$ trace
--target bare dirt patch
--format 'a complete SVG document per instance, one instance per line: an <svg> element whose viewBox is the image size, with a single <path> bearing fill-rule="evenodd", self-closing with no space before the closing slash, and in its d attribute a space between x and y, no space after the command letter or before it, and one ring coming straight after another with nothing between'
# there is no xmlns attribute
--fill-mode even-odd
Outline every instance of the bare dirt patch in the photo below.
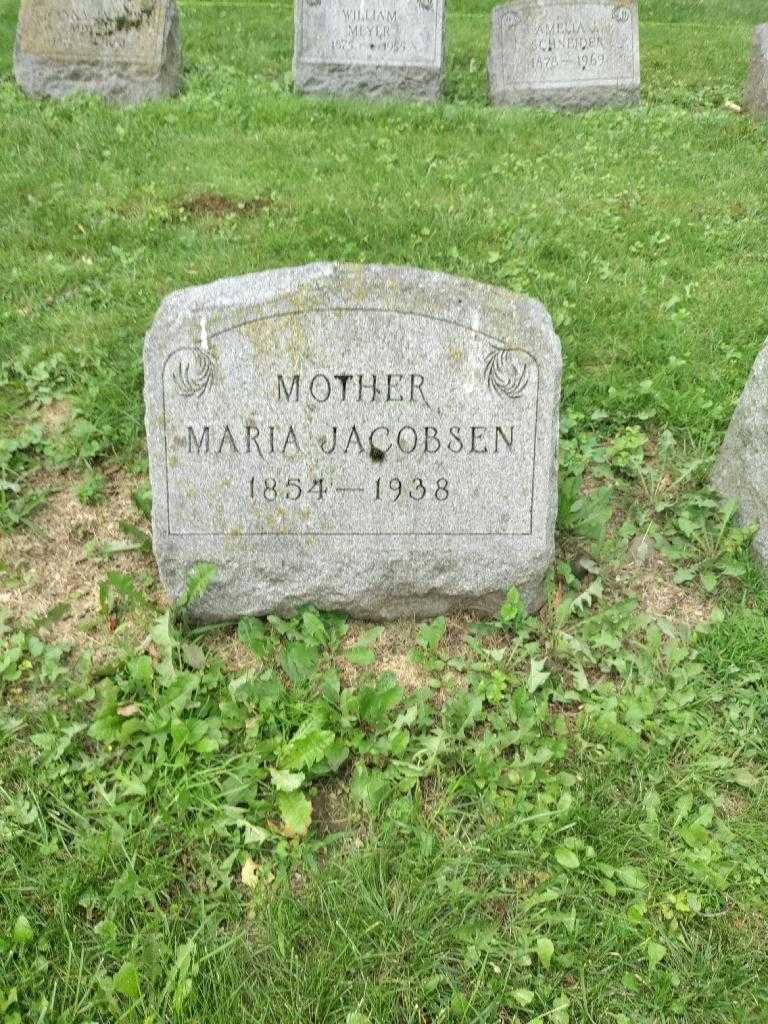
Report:
<svg viewBox="0 0 768 1024"><path fill-rule="evenodd" d="M727 792L722 795L722 801L720 805L720 810L723 816L727 819L733 819L742 817L749 807L749 802L745 797L738 793L734 792Z"/></svg>
<svg viewBox="0 0 768 1024"><path fill-rule="evenodd" d="M711 618L713 603L696 587L685 588L673 582L674 567L666 561L652 544L635 545L633 553L634 560L619 573L619 584L627 592L636 594L643 610L654 619L666 619L694 628L703 624Z"/></svg>
<svg viewBox="0 0 768 1024"><path fill-rule="evenodd" d="M345 772L343 780L319 786L313 798L313 816L319 835L327 835L349 829L352 818L349 805L350 798L347 786L348 776Z"/></svg>
<svg viewBox="0 0 768 1024"><path fill-rule="evenodd" d="M34 480L35 486L49 492L50 496L45 506L30 522L28 528L0 537L0 608L8 612L12 621L21 622L46 615L57 605L68 605L67 613L50 628L56 641L94 648L109 642L111 634L100 617L99 588L108 571L114 569L125 573L156 590L156 572L151 554L139 551L122 552L106 560L97 554L99 545L127 539L120 529L120 521L128 521L147 534L150 526L136 508L131 498L131 491L144 481L117 468L103 470L107 481L105 499L95 506L84 506L75 495L81 479L72 473L42 474Z"/></svg>
<svg viewBox="0 0 768 1024"><path fill-rule="evenodd" d="M69 401L62 399L52 402L42 407L39 412L39 418L46 435L53 437L60 433L73 417L72 407Z"/></svg>
<svg viewBox="0 0 768 1024"><path fill-rule="evenodd" d="M702 625L711 618L712 604L693 589L687 589L663 578L649 576L639 583L635 581L644 610L654 619L664 618L693 627Z"/></svg>
<svg viewBox="0 0 768 1024"><path fill-rule="evenodd" d="M370 673L377 677L388 672L394 673L399 685L408 691L427 687L434 678L411 660L411 651L417 644L417 636L421 623L410 620L380 624L353 620L349 622L348 631L341 646L340 655L334 662L334 668L338 671L345 686L356 686ZM220 658L228 671L259 671L264 665L238 638L236 625L228 625L207 634L205 640L206 649ZM463 641L470 623L475 620L472 615L446 615L446 632L439 646L439 654L446 660L467 654ZM361 667L350 662L343 655L357 643L361 635L374 628L382 628L382 633L374 648L376 660L369 666ZM442 701L439 691L435 700ZM461 684L457 676L457 687Z"/></svg>
<svg viewBox="0 0 768 1024"><path fill-rule="evenodd" d="M210 216L223 218L231 215L245 217L254 216L259 214L273 205L273 201L267 197L256 197L248 200L238 201L216 193L202 193L200 195L182 200L178 206L187 214L193 216Z"/></svg>
<svg viewBox="0 0 768 1024"><path fill-rule="evenodd" d="M412 661L411 652L417 645L418 630L422 624L411 620L400 621L383 625L383 633L375 646L376 660L369 668L362 669L341 659L338 664L345 684L354 684L362 673L374 671L377 675L391 671L407 692L426 687L434 677ZM469 614L453 614L446 617L446 630L439 646L439 655L446 660L466 654L464 641L469 625L478 618ZM353 646L363 632L375 627L376 624L352 622L345 640L344 649Z"/></svg>
<svg viewBox="0 0 768 1024"><path fill-rule="evenodd" d="M218 657L230 672L260 671L265 664L239 639L236 626L230 625L206 634L204 643L207 651Z"/></svg>
<svg viewBox="0 0 768 1024"><path fill-rule="evenodd" d="M148 535L151 527L132 502L131 492L145 481L116 467L105 467L105 500L94 506L83 505L76 495L82 479L73 473L43 473L33 481L36 488L51 492L46 505L30 522L27 528L0 538L0 611L5 610L13 623L43 617L58 605L68 605L67 614L50 628L53 639L82 648L104 651L114 646L113 624L105 620L100 608L98 588L110 570L124 572L157 606L166 604L151 553L134 550L103 558L98 549L111 542L130 540L119 528L124 520ZM712 601L697 587L683 587L673 582L674 569L651 544L644 552L633 551L629 562L607 575L613 596L636 596L641 609L651 617L694 628L711 619ZM410 620L386 624L375 647L375 660L369 668L352 665L343 655L373 623L351 621L336 665L346 685L356 686L365 676L391 672L407 692L436 686L436 678L413 661L410 653L417 645L420 622ZM261 663L238 638L234 625L207 634L204 646L219 657L229 671L260 670ZM455 614L446 617L446 631L438 647L444 661L468 656L464 637L477 615ZM462 684L463 675L448 668L441 676L435 698L438 705ZM120 635L134 637L138 646L145 640L146 623L142 615L131 615L120 627ZM66 403L55 403L47 408L47 428L54 430L72 414Z"/></svg>

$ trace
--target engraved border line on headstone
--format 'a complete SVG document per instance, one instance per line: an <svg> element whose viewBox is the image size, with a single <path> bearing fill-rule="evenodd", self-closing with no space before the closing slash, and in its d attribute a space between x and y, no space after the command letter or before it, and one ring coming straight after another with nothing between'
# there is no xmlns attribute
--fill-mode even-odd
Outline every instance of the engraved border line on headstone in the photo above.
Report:
<svg viewBox="0 0 768 1024"><path fill-rule="evenodd" d="M524 537L533 535L533 521L536 493L536 464L540 389L539 366L536 357L525 349L511 347L500 339L458 321L421 312L380 307L321 306L294 310L247 319L207 335L208 342L246 326L263 322L315 314L338 313L395 313L400 316L426 319L458 327L490 342L492 350L485 360L484 377L490 389L508 398L519 398L529 383L529 364L526 364L516 387L511 386L508 378L504 376L504 368L494 367L492 373L494 384L488 378L489 361L494 361L498 354L519 353L536 366L537 378L531 470L530 502L528 510L528 529L523 531L462 531L458 532L418 530L412 531L361 531L349 530L337 531L283 530L263 531L243 531L244 536L438 536L464 537L475 536L500 537ZM179 531L172 529L168 455L168 427L166 405L166 370L170 361L183 352L201 352L202 347L184 346L171 352L162 365L162 411L164 442L164 470L166 495L167 533L169 537L188 537L192 536L211 537L228 536L227 531ZM507 390L497 390L497 384Z"/></svg>
<svg viewBox="0 0 768 1024"><path fill-rule="evenodd" d="M576 78L565 80L542 83L537 87L542 89L555 90L568 90L580 85L592 87L609 86L619 86L638 77L637 56L635 47L630 45L629 52L631 67L625 74L599 77L590 77L583 74ZM511 72L522 67L514 58L517 40L515 35L511 53L509 52L506 33L502 31L500 38L501 57L505 83L510 86L515 86L522 81L531 88L534 88L521 77L516 77ZM505 17L505 26L514 27L522 23L525 14L543 13L538 0L519 0L518 9L507 13ZM633 29L631 22L636 11L617 1L612 11L613 18L621 24L629 23L629 31ZM554 6L578 8L583 5L584 0L559 0Z"/></svg>
<svg viewBox="0 0 768 1024"><path fill-rule="evenodd" d="M364 62L347 58L336 61L332 61L327 54L314 57L308 54L305 39L307 32L307 27L305 23L309 8L316 8L328 0L305 0L299 25L298 49L301 54L301 64L329 65L335 63L341 66L346 65L359 67L382 68L396 67L401 68L430 68L437 62L441 41L441 33L435 32L432 53L428 56L423 57L417 62L399 60ZM435 10L435 0L413 0L413 3L427 13L432 14Z"/></svg>

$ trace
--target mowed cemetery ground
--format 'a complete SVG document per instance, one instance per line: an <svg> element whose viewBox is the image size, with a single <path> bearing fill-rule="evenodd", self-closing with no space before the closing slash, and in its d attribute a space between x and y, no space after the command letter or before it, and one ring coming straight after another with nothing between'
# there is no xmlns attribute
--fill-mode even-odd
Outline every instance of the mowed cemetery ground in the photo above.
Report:
<svg viewBox="0 0 768 1024"><path fill-rule="evenodd" d="M10 67L17 3L0 0L0 531L0 1022L313 1022L327 1024L764 1022L768 1017L768 627L768 589L749 553L749 538L706 486L713 457L768 326L768 128L738 113L753 25L766 15L762 0L642 0L642 107L576 116L486 106L487 2L449 3L444 103L427 107L308 100L291 94L291 5L182 3L187 88L179 99L124 111L87 97L46 104L21 97ZM458 617L378 628L312 612L199 632L162 596L148 544L150 503L143 438L141 340L163 295L182 286L315 259L401 263L451 272L531 294L547 304L563 342L565 360L557 559L543 612L527 619L513 593L493 623ZM207 585L201 570L187 597Z"/></svg>

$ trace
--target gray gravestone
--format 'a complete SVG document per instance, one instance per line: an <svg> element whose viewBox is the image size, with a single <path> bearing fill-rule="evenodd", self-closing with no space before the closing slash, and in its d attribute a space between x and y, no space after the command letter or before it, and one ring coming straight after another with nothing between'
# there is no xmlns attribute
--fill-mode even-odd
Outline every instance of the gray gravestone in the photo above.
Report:
<svg viewBox="0 0 768 1024"><path fill-rule="evenodd" d="M145 342L145 403L153 503L154 548L163 582L177 598L193 565L202 561L217 565L217 581L194 611L198 620L224 620L246 614L287 613L306 602L372 619L435 615L458 607L493 612L514 584L531 610L541 605L544 577L552 563L557 502L557 454L561 363L560 344L545 308L533 299L450 276L407 268L317 264L225 280L172 294L163 303Z"/></svg>
<svg viewBox="0 0 768 1024"><path fill-rule="evenodd" d="M768 119L768 24L761 24L755 29L751 58L744 99L744 109L754 117L760 119Z"/></svg>
<svg viewBox="0 0 768 1024"><path fill-rule="evenodd" d="M18 84L29 96L62 98L75 92L96 93L116 103L133 104L176 94L182 85L182 59L176 0L23 0L19 17L13 68Z"/></svg>
<svg viewBox="0 0 768 1024"><path fill-rule="evenodd" d="M640 98L640 71L638 15L636 0L514 0L492 10L489 67L491 102L497 105L541 106L576 109L637 104Z"/></svg>
<svg viewBox="0 0 768 1024"><path fill-rule="evenodd" d="M296 90L306 94L360 97L375 99L395 98L434 101L440 99L443 61L444 27L444 0L295 0L294 12L295 28L293 73Z"/></svg>
<svg viewBox="0 0 768 1024"><path fill-rule="evenodd" d="M740 507L740 521L744 524L758 524L759 528L754 544L755 551L763 566L768 568L768 340L758 357L730 425L713 474L713 485L723 497L739 499Z"/></svg>

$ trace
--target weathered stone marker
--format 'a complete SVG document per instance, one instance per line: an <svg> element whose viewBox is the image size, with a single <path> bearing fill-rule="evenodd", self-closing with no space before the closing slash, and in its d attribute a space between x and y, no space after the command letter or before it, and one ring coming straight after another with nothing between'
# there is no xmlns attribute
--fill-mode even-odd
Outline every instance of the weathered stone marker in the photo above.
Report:
<svg viewBox="0 0 768 1024"><path fill-rule="evenodd" d="M97 93L116 103L132 104L173 95L180 90L182 78L182 59L176 0L23 0L19 17L14 60L16 81L29 96L61 98L75 92Z"/></svg>
<svg viewBox="0 0 768 1024"><path fill-rule="evenodd" d="M308 94L364 97L370 99L396 98L434 101L440 98L443 61L444 29L444 0L294 0L295 38L293 71L296 90Z"/></svg>
<svg viewBox="0 0 768 1024"><path fill-rule="evenodd" d="M740 521L744 524L759 524L759 529L754 542L755 553L764 567L768 570L768 340L756 361L730 425L713 474L713 486L725 497L738 499L740 503Z"/></svg>
<svg viewBox="0 0 768 1024"><path fill-rule="evenodd" d="M640 98L640 68L637 0L513 0L492 10L489 73L491 100L496 105L542 106L578 109L637 104Z"/></svg>
<svg viewBox="0 0 768 1024"><path fill-rule="evenodd" d="M768 24L757 25L754 35L752 51L744 99L744 109L754 117L760 119L768 119Z"/></svg>
<svg viewBox="0 0 768 1024"><path fill-rule="evenodd" d="M509 587L516 584L530 609L542 603L542 581L552 561L557 500L557 452L561 363L560 345L546 310L535 300L446 275L404 268L318 264L231 279L174 293L162 305L145 342L145 403L153 503L154 549L165 586L177 598L193 565L206 561L219 567L217 580L194 611L199 620L223 620L249 613L288 612L305 602L371 619L434 615L457 607L495 611Z"/></svg>

